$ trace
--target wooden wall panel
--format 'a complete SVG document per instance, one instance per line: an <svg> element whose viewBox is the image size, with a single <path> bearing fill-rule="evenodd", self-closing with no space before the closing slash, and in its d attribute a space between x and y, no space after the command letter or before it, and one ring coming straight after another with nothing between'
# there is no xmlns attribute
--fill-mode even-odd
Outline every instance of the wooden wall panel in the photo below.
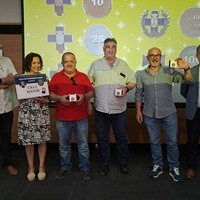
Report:
<svg viewBox="0 0 200 200"><path fill-rule="evenodd" d="M128 138L129 143L149 143L149 138L145 127L144 124L140 125L136 122L135 113L136 113L135 108L128 108L127 114L128 118L127 136ZM185 144L187 140L186 134L185 117L185 108L177 108L178 113L179 127L178 142L181 144ZM52 138L51 143L57 143L58 141L58 137L56 132L55 117L55 108L50 108L51 120L51 130ZM89 143L95 143L97 142L95 125L94 122L94 118L91 116L89 116ZM14 111L14 118L12 130L12 141L13 143L17 143L17 123L18 113L18 109L17 107ZM110 142L113 143L115 142L113 134L111 129L110 134ZM165 140L164 135L162 129L161 131L161 142L165 144ZM72 142L75 142L74 138L72 136Z"/></svg>
<svg viewBox="0 0 200 200"><path fill-rule="evenodd" d="M21 74L22 72L22 51L22 35L20 34L0 34L0 44L3 45L4 55L4 56L9 57L12 61L18 73Z"/></svg>

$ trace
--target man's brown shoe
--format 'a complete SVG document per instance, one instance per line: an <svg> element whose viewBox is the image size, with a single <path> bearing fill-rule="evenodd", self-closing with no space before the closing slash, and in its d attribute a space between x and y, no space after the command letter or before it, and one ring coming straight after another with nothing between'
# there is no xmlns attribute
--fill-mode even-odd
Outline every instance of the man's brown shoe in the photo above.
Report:
<svg viewBox="0 0 200 200"><path fill-rule="evenodd" d="M81 171L82 179L87 181L90 180L91 180L92 176L90 172L88 171Z"/></svg>
<svg viewBox="0 0 200 200"><path fill-rule="evenodd" d="M18 171L14 166L10 165L7 167L7 172L11 175L17 175L18 173Z"/></svg>
<svg viewBox="0 0 200 200"><path fill-rule="evenodd" d="M191 169L189 169L185 172L187 173L185 174L188 179L194 179L196 175L195 170Z"/></svg>

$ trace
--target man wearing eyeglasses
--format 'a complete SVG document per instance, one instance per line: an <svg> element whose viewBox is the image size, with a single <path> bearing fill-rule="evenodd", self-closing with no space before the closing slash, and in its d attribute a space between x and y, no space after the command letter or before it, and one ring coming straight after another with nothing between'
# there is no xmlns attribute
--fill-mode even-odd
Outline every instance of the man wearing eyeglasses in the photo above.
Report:
<svg viewBox="0 0 200 200"><path fill-rule="evenodd" d="M100 165L99 174L102 176L106 176L109 170L110 156L110 150L109 135L111 126L115 137L115 142L117 150L118 161L120 165L120 169L122 173L127 174L128 172L128 155L129 157L128 143L126 135L127 118L126 114L127 102L127 93L135 87L135 77L133 72L126 62L120 58L116 57L117 47L117 41L113 38L107 38L104 42L103 50L105 56L97 60L92 63L90 68L88 74L92 83L94 87L95 93L94 103L95 111L95 122L97 130L97 135L99 151Z"/></svg>
<svg viewBox="0 0 200 200"><path fill-rule="evenodd" d="M62 59L63 70L55 74L52 78L49 84L50 98L55 101L56 111L56 126L59 137L59 149L61 160L61 168L56 177L58 179L62 178L70 173L72 169L71 156L71 139L72 129L77 143L78 148L79 162L79 166L82 177L82 179L87 180L91 180L90 163L89 158L88 135L88 120L87 118L88 114L87 110L88 106L88 102L94 95L93 88L91 84L87 75L81 72L76 69L76 63L77 63L75 55L71 52L67 52L63 54Z"/></svg>
<svg viewBox="0 0 200 200"><path fill-rule="evenodd" d="M184 74L174 68L167 67L161 65L161 60L162 54L160 49L156 47L152 47L148 52L147 59L149 62L149 66L145 69L137 73L136 81L137 87L135 95L136 107L136 119L140 124L144 121L145 125L146 125L150 140L151 153L153 160L153 169L149 173L150 177L156 178L163 173L163 157L160 138L160 131L161 125L164 130L167 147L167 157L169 168L169 174L173 179L174 181L179 182L184 181L179 171L179 152L177 142L178 126L176 109L172 97L172 83L180 83L183 81L190 81L192 77L191 75L190 68L188 64L184 59L180 58L176 59L179 70L183 68ZM142 112L142 102L144 103Z"/></svg>

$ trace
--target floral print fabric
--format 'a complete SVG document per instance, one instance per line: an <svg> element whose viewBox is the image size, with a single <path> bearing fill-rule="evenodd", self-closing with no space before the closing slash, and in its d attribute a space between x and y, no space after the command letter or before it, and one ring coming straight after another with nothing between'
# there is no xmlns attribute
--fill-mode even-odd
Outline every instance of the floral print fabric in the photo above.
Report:
<svg viewBox="0 0 200 200"><path fill-rule="evenodd" d="M48 104L43 104L34 99L27 99L20 103L18 121L18 143L23 146L37 144L45 143L51 139L50 126L50 113L49 109Z"/></svg>

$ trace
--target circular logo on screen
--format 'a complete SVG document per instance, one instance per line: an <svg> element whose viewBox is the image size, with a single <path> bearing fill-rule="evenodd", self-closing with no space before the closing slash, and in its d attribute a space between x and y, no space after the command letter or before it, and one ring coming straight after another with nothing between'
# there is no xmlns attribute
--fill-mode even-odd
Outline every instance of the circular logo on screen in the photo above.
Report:
<svg viewBox="0 0 200 200"><path fill-rule="evenodd" d="M191 8L187 10L186 10L182 15L180 19L180 26L182 31L186 36L191 37L200 37L200 8Z"/></svg>
<svg viewBox="0 0 200 200"><path fill-rule="evenodd" d="M179 55L179 57L181 57L187 60L187 61L191 67L192 67L198 64L198 61L196 57L196 50L197 46L191 46L184 48Z"/></svg>
<svg viewBox="0 0 200 200"><path fill-rule="evenodd" d="M94 18L101 18L106 16L111 10L111 4L112 6L111 0L91 0L93 1L89 0L83 0L83 7L87 15L88 15Z"/></svg>
<svg viewBox="0 0 200 200"><path fill-rule="evenodd" d="M86 48L91 54L96 55L102 55L103 53L103 43L106 38L111 38L112 36L112 35L109 29L103 25L93 25L86 30L84 38L84 44Z"/></svg>

